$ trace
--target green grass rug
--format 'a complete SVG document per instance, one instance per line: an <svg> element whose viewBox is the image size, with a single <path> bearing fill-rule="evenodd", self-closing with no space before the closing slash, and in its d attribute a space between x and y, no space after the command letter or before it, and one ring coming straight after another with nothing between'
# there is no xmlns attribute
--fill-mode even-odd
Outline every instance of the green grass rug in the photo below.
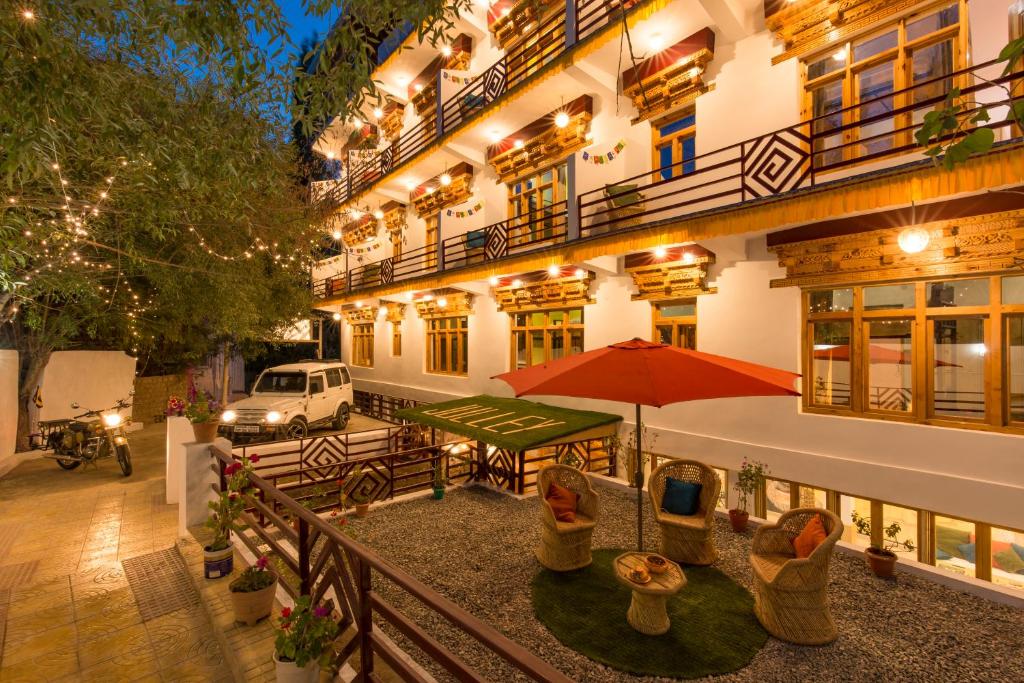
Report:
<svg viewBox="0 0 1024 683"><path fill-rule="evenodd" d="M636 674L680 678L694 678L731 672L746 666L765 643L768 636L753 614L753 598L748 591L714 567L683 567L688 585L668 600L667 611L672 624L669 631L661 636L648 636L635 631L627 622L626 615L631 599L631 590L616 580L612 566L614 560L623 550L601 549L593 551L593 564L581 570L563 573L542 570L532 581L532 598L535 615L564 645L596 661L622 671Z"/></svg>

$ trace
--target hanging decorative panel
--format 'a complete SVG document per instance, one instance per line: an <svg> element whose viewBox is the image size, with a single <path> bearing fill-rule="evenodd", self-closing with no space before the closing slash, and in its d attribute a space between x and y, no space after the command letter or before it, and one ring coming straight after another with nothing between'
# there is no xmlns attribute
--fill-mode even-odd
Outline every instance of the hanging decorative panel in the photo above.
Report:
<svg viewBox="0 0 1024 683"><path fill-rule="evenodd" d="M703 75L706 65L714 58L715 34L711 29L706 27L630 69L622 72L623 93L632 99L638 114L631 122L636 123L691 104L700 95L713 88L703 82Z"/></svg>
<svg viewBox="0 0 1024 683"><path fill-rule="evenodd" d="M399 234L403 232L406 227L406 205L396 201L389 201L379 207L383 213L383 223L385 228L389 234Z"/></svg>
<svg viewBox="0 0 1024 683"><path fill-rule="evenodd" d="M387 321L393 323L401 323L404 318L406 307L406 305L402 303L392 302L385 303L387 313L386 318Z"/></svg>
<svg viewBox="0 0 1024 683"><path fill-rule="evenodd" d="M437 75L442 69L449 70L463 71L468 70L471 58L472 44L472 38L466 34L460 34L450 43L451 55L446 57L441 53L433 60L409 83L407 93L419 117L436 116Z"/></svg>
<svg viewBox="0 0 1024 683"><path fill-rule="evenodd" d="M440 174L421 184L410 193L410 198L417 216L421 218L430 214L434 214L447 207L466 201L470 197L474 168L467 163L461 162L447 172L452 179L449 185L445 186L440 183Z"/></svg>
<svg viewBox="0 0 1024 683"><path fill-rule="evenodd" d="M458 316L468 315L472 313L473 294L459 290L444 288L418 296L413 302L419 317L423 319Z"/></svg>
<svg viewBox="0 0 1024 683"><path fill-rule="evenodd" d="M538 25L549 16L560 11L564 11L565 5L564 0L498 0L489 6L488 13L489 29L495 41L504 52L513 44L535 33Z"/></svg>
<svg viewBox="0 0 1024 683"><path fill-rule="evenodd" d="M594 272L581 269L577 271L569 267L553 277L546 271L537 271L516 276L503 278L492 291L500 312L517 312L574 307L595 303L589 292L590 284L594 278Z"/></svg>
<svg viewBox="0 0 1024 683"><path fill-rule="evenodd" d="M717 289L708 287L707 281L709 265L715 263L715 254L698 245L667 248L664 256L660 258L651 252L645 252L627 255L624 262L625 269L632 277L638 292L632 296L633 300L662 301L715 293Z"/></svg>
<svg viewBox="0 0 1024 683"><path fill-rule="evenodd" d="M501 181L506 183L560 161L588 144L586 137L591 122L593 102L590 96L584 95L526 126L498 143L487 147L487 160L494 168ZM569 118L566 126L559 128L555 122L556 116L564 112Z"/></svg>
<svg viewBox="0 0 1024 683"><path fill-rule="evenodd" d="M374 322L376 308L366 306L356 307L346 308L342 310L342 314L345 319L350 325L359 323Z"/></svg>
<svg viewBox="0 0 1024 683"><path fill-rule="evenodd" d="M382 106L383 116L378 120L378 125L381 132L386 139L392 141L396 140L402 128L405 110L405 105L389 98L383 108Z"/></svg>

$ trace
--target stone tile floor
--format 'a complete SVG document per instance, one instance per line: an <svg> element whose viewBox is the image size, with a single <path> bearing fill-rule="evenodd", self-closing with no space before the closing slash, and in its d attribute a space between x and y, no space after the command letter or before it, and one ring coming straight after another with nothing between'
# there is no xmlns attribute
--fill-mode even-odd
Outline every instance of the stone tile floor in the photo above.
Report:
<svg viewBox="0 0 1024 683"><path fill-rule="evenodd" d="M65 471L47 459L27 461L0 479L0 681L231 681L232 677L203 608L183 609L143 622L120 561L176 545L177 506L164 504L164 425L156 425L130 434L135 472L125 479L113 459L101 461L98 466Z"/></svg>

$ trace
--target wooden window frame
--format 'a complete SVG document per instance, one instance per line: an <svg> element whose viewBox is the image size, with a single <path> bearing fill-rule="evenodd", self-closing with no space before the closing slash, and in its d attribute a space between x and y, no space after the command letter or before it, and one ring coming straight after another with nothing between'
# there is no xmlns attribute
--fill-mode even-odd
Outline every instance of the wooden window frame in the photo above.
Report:
<svg viewBox="0 0 1024 683"><path fill-rule="evenodd" d="M390 234L390 238L392 249L392 258L396 261L400 259L403 251L403 243L402 241L403 235L401 231L397 231Z"/></svg>
<svg viewBox="0 0 1024 683"><path fill-rule="evenodd" d="M696 138L697 128L695 109L691 106L651 122L651 152L652 156L653 182L657 182L666 179L662 177L663 166L661 165L659 149L667 145L671 145L672 153L672 169L686 161L680 154L677 159L679 148L678 142L687 138ZM693 116L694 121L692 125L663 137L660 133L660 129L680 120ZM677 178L687 175L680 166L678 173L673 173L672 178ZM696 148L693 162L696 166Z"/></svg>
<svg viewBox="0 0 1024 683"><path fill-rule="evenodd" d="M508 236L510 246L531 243L552 238L555 229L553 216L547 219L553 222L547 228L542 227L545 207L540 200L544 189L552 188L552 207L567 199L568 187L568 167L566 159L558 162L517 179L507 184L508 194L507 198ZM523 214L519 213L519 206L528 206L530 194L538 198L538 208L534 210L536 217L532 217L530 212ZM524 187L531 179L535 186L515 194L513 187L519 183ZM541 178L550 171L553 178L548 182L541 182ZM535 238L535 233L543 231L549 234L540 240ZM559 181L559 172L566 181L564 189Z"/></svg>
<svg viewBox="0 0 1024 683"><path fill-rule="evenodd" d="M435 317L426 319L426 342L425 357L427 373L452 376L468 376L468 316ZM455 327L446 324L442 329L439 321L457 321ZM447 350L447 357L442 357L441 349L443 339Z"/></svg>
<svg viewBox="0 0 1024 683"><path fill-rule="evenodd" d="M352 324L352 344L351 361L352 365L359 367L372 368L374 363L374 323L370 322Z"/></svg>
<svg viewBox="0 0 1024 683"><path fill-rule="evenodd" d="M437 259L438 241L440 233L440 213L436 214L430 214L424 217L425 229L425 240L426 254L425 261L427 269L435 269L437 266Z"/></svg>
<svg viewBox="0 0 1024 683"><path fill-rule="evenodd" d="M391 322L391 353L392 357L401 357L402 353L402 322Z"/></svg>
<svg viewBox="0 0 1024 683"><path fill-rule="evenodd" d="M1004 277L1017 277L1016 272L994 275L974 275L872 284L838 284L832 287L805 288L802 293L803 343L802 357L805 385L802 402L804 412L833 415L883 419L922 424L1020 434L1024 433L1024 421L1012 421L1010 412L1011 386L1009 355L1009 324L1012 319L1024 316L1024 304L1002 304L1002 281ZM984 331L985 358L983 376L984 417L974 418L939 414L934 407L934 322L938 320L982 318L985 322ZM868 408L866 324L874 320L913 319L911 410L907 412ZM850 406L816 404L807 382L814 382L814 323L823 321L849 321L851 325L850 378ZM988 304L981 306L929 307L926 300L928 284L968 280L988 280ZM888 284L914 285L914 307L903 309L864 310L864 288ZM809 309L812 292L848 288L854 291L851 311L811 313Z"/></svg>
<svg viewBox="0 0 1024 683"><path fill-rule="evenodd" d="M510 340L510 368L519 369L517 353L517 335L525 335L529 339L532 332L540 331L543 335L544 343L544 358L541 362L549 362L552 358L551 333L562 332L563 346L567 357L574 355L571 351L571 340L572 332L577 330L584 335L585 323L585 312L583 307L571 307L563 309L541 309L515 312L510 314L511 331ZM544 315L544 323L538 326L529 324L531 317L540 312ZM563 313L563 321L558 324L552 324L549 317L553 313ZM569 313L575 310L580 310L580 323L571 323ZM516 325L516 315L525 315L527 321L527 325ZM532 354L530 354L524 367L533 367Z"/></svg>
<svg viewBox="0 0 1024 683"><path fill-rule="evenodd" d="M693 350L697 349L698 333L698 326L696 310L696 297L668 301L652 302L652 342L659 343L660 337L658 331L659 326L672 325L672 340L671 345L680 348L690 348L680 343L682 338L681 329L687 327L693 327ZM668 316L662 315L662 306L686 305L695 305L695 313L691 316Z"/></svg>

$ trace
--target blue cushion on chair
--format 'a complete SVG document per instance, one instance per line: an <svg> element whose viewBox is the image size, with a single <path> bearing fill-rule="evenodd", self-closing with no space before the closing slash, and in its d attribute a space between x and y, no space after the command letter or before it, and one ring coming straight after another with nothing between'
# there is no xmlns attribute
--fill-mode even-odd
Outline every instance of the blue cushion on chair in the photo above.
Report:
<svg viewBox="0 0 1024 683"><path fill-rule="evenodd" d="M958 545L958 547L963 556L964 559L973 564L976 562L976 545L972 543Z"/></svg>
<svg viewBox="0 0 1024 683"><path fill-rule="evenodd" d="M666 477L665 490L662 500L662 509L672 514L687 516L692 515L698 512L702 485L699 483L689 482Z"/></svg>
<svg viewBox="0 0 1024 683"><path fill-rule="evenodd" d="M1011 547L1022 560L1024 560L1024 546L1016 543L1011 543Z"/></svg>

